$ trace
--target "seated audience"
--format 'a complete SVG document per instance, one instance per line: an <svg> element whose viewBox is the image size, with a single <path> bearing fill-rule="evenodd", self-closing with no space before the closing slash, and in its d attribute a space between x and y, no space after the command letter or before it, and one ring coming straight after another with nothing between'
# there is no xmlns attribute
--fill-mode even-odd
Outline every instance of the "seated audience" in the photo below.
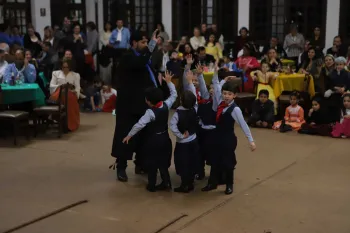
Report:
<svg viewBox="0 0 350 233"><path fill-rule="evenodd" d="M318 57L322 57L324 55L323 52L324 47L322 43L321 31L320 27L316 26L314 29L313 34L309 41L310 41L310 45L315 48L317 58Z"/></svg>
<svg viewBox="0 0 350 233"><path fill-rule="evenodd" d="M349 72L345 70L346 59L343 57L339 57L335 59L336 69L332 71L331 75L330 76L329 84L326 88L327 90L324 94L325 98L328 98L328 102L330 109L331 114L332 112L332 122L334 122L339 121L340 117L339 109L341 109L342 105L342 95L344 95L350 88L350 76Z"/></svg>
<svg viewBox="0 0 350 233"><path fill-rule="evenodd" d="M343 107L341 111L341 115L340 122L337 122L335 126L333 127L332 136L335 137L349 138L350 136L350 93L346 93L343 98Z"/></svg>
<svg viewBox="0 0 350 233"><path fill-rule="evenodd" d="M278 75L278 73L269 72L269 67L268 63L264 62L262 63L261 64L261 70L253 71L250 75L253 79L253 80L258 82L257 93L260 93L261 90L267 90L269 93L269 99L273 102L275 107L273 108L275 109L274 113L277 114L277 101L270 83L271 81L276 79ZM258 99L259 97L260 96L255 97Z"/></svg>
<svg viewBox="0 0 350 233"><path fill-rule="evenodd" d="M42 49L41 46L41 38L39 33L35 31L33 26L29 25L27 28L27 32L24 36L23 40L24 48L31 50L32 54L32 55L35 59L40 53Z"/></svg>
<svg viewBox="0 0 350 233"><path fill-rule="evenodd" d="M113 112L114 108L115 110L116 105L117 91L114 89L109 85L103 85L101 91L101 97L102 111L105 112Z"/></svg>
<svg viewBox="0 0 350 233"><path fill-rule="evenodd" d="M15 43L16 43L22 46L23 48L23 36L20 35L19 28L17 25L13 25L15 26L12 26L11 33L11 38L14 44Z"/></svg>
<svg viewBox="0 0 350 233"><path fill-rule="evenodd" d="M329 115L327 107L322 103L322 99L319 97L315 97L312 101L312 107L309 111L308 116L306 123L302 124L301 127L298 132L302 134L318 135L325 136L330 136L332 128L331 127Z"/></svg>
<svg viewBox="0 0 350 233"><path fill-rule="evenodd" d="M277 72L282 69L282 63L280 59L278 58L276 50L274 48L270 48L267 53L267 54L263 60L262 59L261 63L265 62L269 64L271 72Z"/></svg>
<svg viewBox="0 0 350 233"><path fill-rule="evenodd" d="M55 64L58 60L58 56L57 54L52 47L52 44L49 42L44 42L42 45L42 51L37 59L37 61L39 65L39 70L42 72L44 72L45 77L50 77L52 76L52 72Z"/></svg>
<svg viewBox="0 0 350 233"><path fill-rule="evenodd" d="M240 70L238 69L236 64L227 56L223 56L222 63L223 64L219 67L222 68L227 72L227 71L234 72L239 72Z"/></svg>
<svg viewBox="0 0 350 233"><path fill-rule="evenodd" d="M285 46L283 46L286 52L287 52L288 58L296 62L297 63L299 55L300 54L304 51L303 50L305 42L304 36L302 34L298 33L298 29L297 25L294 25L294 24L290 26L290 33L285 36L284 45Z"/></svg>
<svg viewBox="0 0 350 233"><path fill-rule="evenodd" d="M322 66L320 74L320 88L321 88L320 92L323 93L325 92L325 88L329 86L330 79L330 75L335 68L335 60L333 56L334 55L327 54L324 59L324 63Z"/></svg>
<svg viewBox="0 0 350 233"><path fill-rule="evenodd" d="M196 61L202 65L210 65L208 64L213 63L213 65L216 61L214 57L214 56L211 55L206 53L206 51L205 47L199 47L197 51L197 58L198 60Z"/></svg>
<svg viewBox="0 0 350 233"><path fill-rule="evenodd" d="M312 76L314 80L315 90L318 92L322 91L321 90L320 72L321 70L322 60L317 58L316 55L316 51L314 48L310 47L308 50L308 57L301 65L301 67L299 71L301 73L309 75L309 74L312 75Z"/></svg>
<svg viewBox="0 0 350 233"><path fill-rule="evenodd" d="M221 59L223 57L222 52L222 48L220 44L217 40L214 34L210 34L209 39L206 44L206 54L212 55L213 56L215 60Z"/></svg>
<svg viewBox="0 0 350 233"><path fill-rule="evenodd" d="M51 95L50 99L57 101L59 97L59 90L65 85L70 85L70 90L68 94L68 128L70 131L74 131L79 128L80 122L80 113L79 108L78 99L80 92L80 75L72 71L72 63L68 60L64 60L62 63L62 69L58 71L54 71L52 74L52 78L50 84L50 91Z"/></svg>
<svg viewBox="0 0 350 233"><path fill-rule="evenodd" d="M34 83L36 80L36 70L34 66L35 65L30 64L28 59L24 58L24 55L23 50L17 50L16 53L16 58L15 62L8 65L5 70L3 78L3 82L7 83L11 83L13 77L16 80L18 80L23 83Z"/></svg>
<svg viewBox="0 0 350 233"><path fill-rule="evenodd" d="M259 63L255 57L255 48L249 43L248 43L244 45L243 50L243 56L239 57L235 62L238 67L238 68L242 70L245 77L244 87L244 91L253 93L254 91L254 83L252 78L250 75L251 71L252 71L260 67Z"/></svg>
<svg viewBox="0 0 350 233"><path fill-rule="evenodd" d="M169 52L170 56L170 61L167 62L166 66L167 70L171 72L174 76L173 80L174 79L179 78L182 76L181 62L178 58L178 52L175 50L173 50Z"/></svg>
<svg viewBox="0 0 350 233"><path fill-rule="evenodd" d="M274 122L274 104L269 98L269 91L264 89L263 89L259 91L258 95L258 99L257 99L253 102L252 109L252 113L248 120L248 125L253 127L270 128L271 128Z"/></svg>
<svg viewBox="0 0 350 233"><path fill-rule="evenodd" d="M71 50L68 49L64 51L64 54L62 58L63 59L55 62L57 63L54 64L54 69L52 70L60 70L62 65L62 60L69 60L71 61L72 65L72 70L75 71L76 69L76 65L75 60L71 51Z"/></svg>
<svg viewBox="0 0 350 233"><path fill-rule="evenodd" d="M304 111L302 107L298 104L300 99L300 94L296 91L295 91L291 93L290 98L290 106L286 108L285 113L284 120L275 122L273 126L273 129L278 130L282 133L289 131L295 130L299 130L301 126L301 125L305 123L304 116Z"/></svg>
<svg viewBox="0 0 350 233"><path fill-rule="evenodd" d="M0 83L2 83L2 80L5 73L5 71L8 65L7 61L5 59L5 52L4 50L0 48Z"/></svg>
<svg viewBox="0 0 350 233"><path fill-rule="evenodd" d="M342 39L341 36L337 35L339 36L334 37L333 44L333 46L327 50L327 54L330 54L334 56L335 57L346 57L347 53L347 47L346 45L342 43Z"/></svg>
<svg viewBox="0 0 350 233"><path fill-rule="evenodd" d="M198 27L195 27L193 32L194 36L190 39L190 43L193 49L196 50L200 47L204 47L206 42L205 38L202 36L201 35L200 31Z"/></svg>
<svg viewBox="0 0 350 233"><path fill-rule="evenodd" d="M88 83L88 86L84 89L84 93L86 97L84 105L84 109L88 111L99 112L102 110L99 108L100 98L100 93L102 85L102 84L101 80L97 79L96 79L93 81Z"/></svg>
<svg viewBox="0 0 350 233"><path fill-rule="evenodd" d="M185 44L188 43L188 39L187 36L182 36L181 39L178 44L176 48L176 52L177 51L180 53L184 54L185 52Z"/></svg>
<svg viewBox="0 0 350 233"><path fill-rule="evenodd" d="M276 53L276 57L283 58L287 58L287 55L284 49L283 50L283 45L279 43L279 40L277 36L272 36L269 44L264 46L263 51L262 50L263 55L267 55L270 51L272 49L274 49L277 54Z"/></svg>
<svg viewBox="0 0 350 233"><path fill-rule="evenodd" d="M249 35L249 31L246 27L242 27L239 31L239 36L236 37L234 45L235 45L233 53L234 58L236 58L238 57L238 53L242 50L245 45L251 41L252 41L251 37Z"/></svg>
<svg viewBox="0 0 350 233"><path fill-rule="evenodd" d="M9 45L10 47L13 43L13 40L12 39L8 33L8 25L6 24L0 24L0 43L5 43Z"/></svg>

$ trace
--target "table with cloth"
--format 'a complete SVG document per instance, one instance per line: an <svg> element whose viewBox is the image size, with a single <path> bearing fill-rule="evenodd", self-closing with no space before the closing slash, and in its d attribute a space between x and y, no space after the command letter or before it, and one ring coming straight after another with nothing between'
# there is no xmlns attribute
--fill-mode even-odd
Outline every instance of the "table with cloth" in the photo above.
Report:
<svg viewBox="0 0 350 233"><path fill-rule="evenodd" d="M35 102L36 106L41 106L45 105L45 96L38 84L34 83L30 84L25 83L23 84L13 86L6 84L1 84L2 92L3 96L1 105L2 104L15 104L27 102Z"/></svg>
<svg viewBox="0 0 350 233"><path fill-rule="evenodd" d="M305 74L293 73L295 74L286 74L282 73L275 79L277 80L272 81L272 85L274 92L276 98L277 98L281 95L283 91L291 91L295 90L300 91L304 91L305 85ZM312 76L309 76L308 92L310 96L314 96L315 92L314 81Z"/></svg>

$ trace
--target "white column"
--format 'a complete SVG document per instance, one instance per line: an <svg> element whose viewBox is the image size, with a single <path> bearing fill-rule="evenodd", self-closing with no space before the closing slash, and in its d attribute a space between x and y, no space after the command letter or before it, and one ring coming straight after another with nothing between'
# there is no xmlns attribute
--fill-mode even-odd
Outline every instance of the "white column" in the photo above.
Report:
<svg viewBox="0 0 350 233"><path fill-rule="evenodd" d="M327 5L326 27L325 34L326 32L325 44L325 48L324 52L326 52L326 48L327 49L333 46L333 38L339 34L339 27L340 7L340 0L328 0Z"/></svg>
<svg viewBox="0 0 350 233"><path fill-rule="evenodd" d="M36 31L40 33L40 34L42 38L44 34L43 29L47 26L51 26L51 12L50 1L48 0L31 0L31 9L32 23L35 28ZM41 16L41 9L45 9L45 16Z"/></svg>
<svg viewBox="0 0 350 233"><path fill-rule="evenodd" d="M95 11L95 0L87 0L85 1L86 9L86 21L85 23L90 21L95 22L96 22Z"/></svg>
<svg viewBox="0 0 350 233"><path fill-rule="evenodd" d="M103 7L104 9L103 0L97 0L98 4L98 27L99 31L102 31L104 28L104 12Z"/></svg>
<svg viewBox="0 0 350 233"><path fill-rule="evenodd" d="M162 0L162 23L164 24L165 30L168 34L170 38L171 41L172 37L172 1L170 0ZM176 37L175 39L177 39Z"/></svg>
<svg viewBox="0 0 350 233"><path fill-rule="evenodd" d="M238 30L242 27L247 27L249 30L249 17L250 9L249 11L250 5L250 0L238 0ZM237 32L238 34L238 31Z"/></svg>

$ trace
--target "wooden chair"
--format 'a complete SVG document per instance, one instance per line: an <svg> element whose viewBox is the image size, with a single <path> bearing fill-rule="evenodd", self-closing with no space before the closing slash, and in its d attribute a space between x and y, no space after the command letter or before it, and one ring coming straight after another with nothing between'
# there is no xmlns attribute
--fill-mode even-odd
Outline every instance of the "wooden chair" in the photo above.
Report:
<svg viewBox="0 0 350 233"><path fill-rule="evenodd" d="M70 85L65 84L60 87L59 96L58 100L55 103L51 101L51 105L48 105L36 108L33 111L34 119L35 133L35 137L37 136L39 121L42 123L46 122L47 128L49 124L50 123L49 118L51 115L52 119L51 123L56 124L55 120L57 120L58 130L58 137L61 138L63 132L63 128L67 128L67 119L68 113L67 115L68 105L68 94Z"/></svg>
<svg viewBox="0 0 350 233"><path fill-rule="evenodd" d="M29 113L24 111L7 110L6 105L3 104L3 93L0 85L0 123L2 123L5 125L9 124L12 125L13 129L14 145L17 145L17 137L21 126L26 129L25 131L27 139L29 139Z"/></svg>

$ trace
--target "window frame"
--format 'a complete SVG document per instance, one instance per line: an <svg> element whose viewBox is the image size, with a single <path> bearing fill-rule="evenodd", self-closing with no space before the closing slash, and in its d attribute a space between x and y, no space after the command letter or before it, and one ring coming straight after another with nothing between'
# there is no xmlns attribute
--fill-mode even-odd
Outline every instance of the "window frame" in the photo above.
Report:
<svg viewBox="0 0 350 233"><path fill-rule="evenodd" d="M26 32L26 27L28 23L32 22L31 8L31 0L25 0L25 2L16 2L19 0L15 0L15 2L7 2L7 0L2 0L0 4L1 7L2 5L2 13L4 22L2 23L8 23L10 27L11 26L17 25L19 28L19 30L21 34L25 34ZM21 10L19 11L25 10L25 17L26 23L25 25L21 24L17 24L17 16L14 17L14 20L12 17L8 18L7 17L6 10L14 11ZM11 22L11 18L15 21L15 23Z"/></svg>

